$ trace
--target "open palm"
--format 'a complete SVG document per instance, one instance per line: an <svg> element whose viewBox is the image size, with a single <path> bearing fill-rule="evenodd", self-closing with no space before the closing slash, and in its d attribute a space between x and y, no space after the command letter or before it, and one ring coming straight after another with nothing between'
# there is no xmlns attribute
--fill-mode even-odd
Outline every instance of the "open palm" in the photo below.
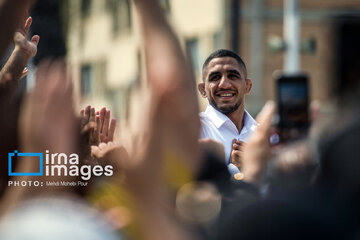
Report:
<svg viewBox="0 0 360 240"><path fill-rule="evenodd" d="M39 42L40 38L38 35L34 35L30 40L30 41L27 39L30 27L32 23L32 19L30 16L26 21L23 27L19 29L15 32L14 38L15 48L17 48L23 52L29 58L35 56L37 52L37 46Z"/></svg>

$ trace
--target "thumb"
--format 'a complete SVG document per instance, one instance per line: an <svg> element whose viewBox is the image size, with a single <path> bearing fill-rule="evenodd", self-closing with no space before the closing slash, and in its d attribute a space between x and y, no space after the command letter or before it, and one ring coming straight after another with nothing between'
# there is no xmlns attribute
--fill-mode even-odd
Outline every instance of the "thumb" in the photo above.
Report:
<svg viewBox="0 0 360 240"><path fill-rule="evenodd" d="M36 46L37 46L40 40L40 36L39 35L35 35L31 38L31 42Z"/></svg>
<svg viewBox="0 0 360 240"><path fill-rule="evenodd" d="M275 103L272 101L267 101L267 102L264 106L261 111L258 115L256 119L256 120L259 124L257 131L258 132L263 134L267 134L270 130L272 122L271 120L275 112L276 108Z"/></svg>

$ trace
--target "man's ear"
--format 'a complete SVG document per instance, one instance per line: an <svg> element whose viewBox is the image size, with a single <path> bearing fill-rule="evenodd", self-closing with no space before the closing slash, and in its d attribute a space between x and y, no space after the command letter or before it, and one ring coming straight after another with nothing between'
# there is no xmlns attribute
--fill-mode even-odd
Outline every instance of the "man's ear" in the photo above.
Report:
<svg viewBox="0 0 360 240"><path fill-rule="evenodd" d="M245 94L249 94L251 92L252 86L252 80L249 78L246 79Z"/></svg>
<svg viewBox="0 0 360 240"><path fill-rule="evenodd" d="M198 84L198 89L202 97L205 98L207 97L205 89L205 84L206 83L202 82Z"/></svg>

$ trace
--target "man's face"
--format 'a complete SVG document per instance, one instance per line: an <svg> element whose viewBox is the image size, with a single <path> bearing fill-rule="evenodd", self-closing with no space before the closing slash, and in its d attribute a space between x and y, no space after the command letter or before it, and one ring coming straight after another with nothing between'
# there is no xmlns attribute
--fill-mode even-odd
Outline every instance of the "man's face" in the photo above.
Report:
<svg viewBox="0 0 360 240"><path fill-rule="evenodd" d="M216 109L226 115L236 111L240 106L244 104L245 95L250 92L252 84L250 79L246 79L245 71L235 59L231 57L223 57L219 58L215 58L210 61L207 67L204 71L204 83L200 83L198 87L202 96L208 98L209 103Z"/></svg>

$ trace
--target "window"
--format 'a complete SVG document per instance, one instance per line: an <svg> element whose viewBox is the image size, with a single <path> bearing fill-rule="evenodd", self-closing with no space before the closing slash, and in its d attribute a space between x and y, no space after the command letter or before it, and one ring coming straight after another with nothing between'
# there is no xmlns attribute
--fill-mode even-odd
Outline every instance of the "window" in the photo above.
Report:
<svg viewBox="0 0 360 240"><path fill-rule="evenodd" d="M170 4L169 0L160 0L160 4L166 12L169 12L170 10Z"/></svg>
<svg viewBox="0 0 360 240"><path fill-rule="evenodd" d="M114 33L118 33L120 31L129 30L131 27L131 14L130 1L128 0L107 0L106 3L106 7L107 11L111 14L112 22L112 26Z"/></svg>
<svg viewBox="0 0 360 240"><path fill-rule="evenodd" d="M90 0L81 0L81 13L83 17L88 16L90 13L92 1Z"/></svg>
<svg viewBox="0 0 360 240"><path fill-rule="evenodd" d="M200 58L199 53L198 40L195 38L193 38L186 41L186 48L192 64L193 68L196 73L199 73L200 71Z"/></svg>
<svg viewBox="0 0 360 240"><path fill-rule="evenodd" d="M81 94L82 96L86 96L90 94L92 90L92 69L91 65L87 64L81 67Z"/></svg>

